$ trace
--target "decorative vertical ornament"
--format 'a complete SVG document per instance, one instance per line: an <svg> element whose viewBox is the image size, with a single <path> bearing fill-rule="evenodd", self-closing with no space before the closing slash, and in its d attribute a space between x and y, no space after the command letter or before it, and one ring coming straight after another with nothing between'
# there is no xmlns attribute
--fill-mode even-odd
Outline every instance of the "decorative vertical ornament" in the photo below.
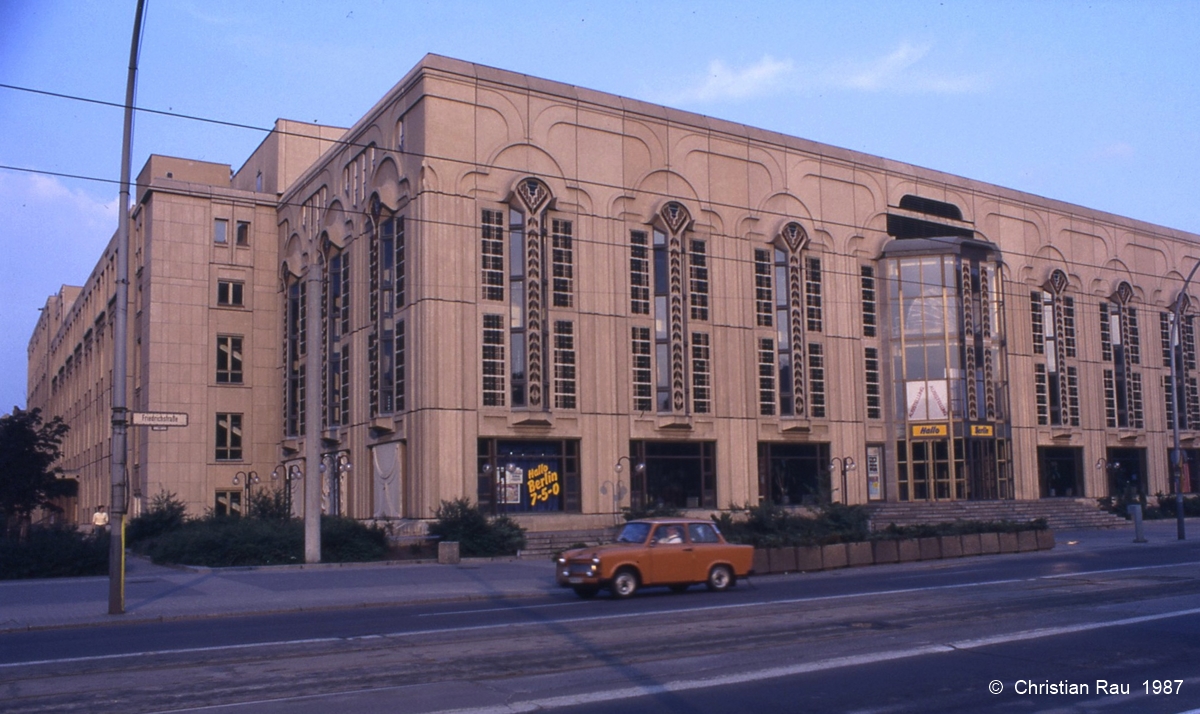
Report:
<svg viewBox="0 0 1200 714"><path fill-rule="evenodd" d="M686 207L676 201L669 201L660 210L660 217L667 230L669 278L669 320L668 331L670 342L671 366L672 412L684 412L686 408L686 371L683 275L683 234L690 224L692 219Z"/></svg>
<svg viewBox="0 0 1200 714"><path fill-rule="evenodd" d="M805 334L804 280L802 254L809 241L808 237L802 226L794 222L785 225L780 236L787 250L788 256L788 291L790 344L792 364L792 390L795 416L804 418L807 414L807 389L806 378L807 372Z"/></svg>
<svg viewBox="0 0 1200 714"><path fill-rule="evenodd" d="M527 343L528 407L532 410L542 410L546 408L543 386L544 360L544 328L545 324L543 263L545 232L544 215L551 201L551 195L547 185L535 178L525 178L518 183L516 194L525 212L526 337ZM516 255L509 259L517 259Z"/></svg>
<svg viewBox="0 0 1200 714"><path fill-rule="evenodd" d="M977 381L978 367L976 357L975 341L976 333L975 306L975 297L972 288L971 266L965 262L961 265L960 278L962 286L961 291L963 298L963 342L966 347L965 352L965 360L967 403L967 416L970 421L977 421L979 417L979 395L977 391Z"/></svg>

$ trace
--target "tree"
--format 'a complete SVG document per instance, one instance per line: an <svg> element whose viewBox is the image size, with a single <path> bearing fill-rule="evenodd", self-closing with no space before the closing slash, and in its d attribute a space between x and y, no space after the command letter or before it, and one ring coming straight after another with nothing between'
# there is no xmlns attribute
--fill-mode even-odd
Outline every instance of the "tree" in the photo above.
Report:
<svg viewBox="0 0 1200 714"><path fill-rule="evenodd" d="M27 533L32 513L40 508L56 512L63 510L53 502L57 498L75 495L77 488L76 480L59 478L62 469L53 466L61 457L61 443L69 428L59 416L43 424L40 408L27 411L14 406L11 413L0 418L0 513L4 518L9 532Z"/></svg>

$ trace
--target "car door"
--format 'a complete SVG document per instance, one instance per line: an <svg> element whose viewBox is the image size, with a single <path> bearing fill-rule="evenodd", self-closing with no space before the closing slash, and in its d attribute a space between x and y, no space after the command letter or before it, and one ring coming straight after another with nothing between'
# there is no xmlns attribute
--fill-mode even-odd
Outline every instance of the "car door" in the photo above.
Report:
<svg viewBox="0 0 1200 714"><path fill-rule="evenodd" d="M685 530L681 524L659 524L651 538L648 546L650 566L647 573L643 573L644 584L665 584L691 582L696 582L694 577L693 548L687 540ZM670 542L669 536L674 529L678 531L680 542Z"/></svg>
<svg viewBox="0 0 1200 714"><path fill-rule="evenodd" d="M706 581L712 565L723 558L725 546L713 525L706 523L690 523L687 528L690 545L693 550L691 580L695 582Z"/></svg>

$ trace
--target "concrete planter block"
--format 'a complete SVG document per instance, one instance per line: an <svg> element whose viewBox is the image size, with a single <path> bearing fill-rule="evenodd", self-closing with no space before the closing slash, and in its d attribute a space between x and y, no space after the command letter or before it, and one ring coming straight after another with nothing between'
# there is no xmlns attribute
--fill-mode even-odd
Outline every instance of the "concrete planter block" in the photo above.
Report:
<svg viewBox="0 0 1200 714"><path fill-rule="evenodd" d="M1000 553L1014 553L1019 552L1018 533L999 533Z"/></svg>
<svg viewBox="0 0 1200 714"><path fill-rule="evenodd" d="M926 537L918 539L920 559L923 560L941 559L940 537Z"/></svg>
<svg viewBox="0 0 1200 714"><path fill-rule="evenodd" d="M875 564L895 563L899 561L898 541L894 540L879 540L872 543L874 560Z"/></svg>
<svg viewBox="0 0 1200 714"><path fill-rule="evenodd" d="M759 548L755 548L752 567L754 573L759 574L767 574L771 572L769 565L768 553L767 549Z"/></svg>
<svg viewBox="0 0 1200 714"><path fill-rule="evenodd" d="M906 539L897 541L899 562L910 562L920 560L920 547L918 539Z"/></svg>
<svg viewBox="0 0 1200 714"><path fill-rule="evenodd" d="M1042 530L1040 531L1036 531L1036 535L1038 547L1039 550L1047 550L1055 548L1055 533L1051 530Z"/></svg>
<svg viewBox="0 0 1200 714"><path fill-rule="evenodd" d="M799 546L795 547L796 567L798 571L819 571L823 569L822 550L820 546Z"/></svg>
<svg viewBox="0 0 1200 714"><path fill-rule="evenodd" d="M957 535L940 536L941 558L958 558L964 555L962 536Z"/></svg>
<svg viewBox="0 0 1200 714"><path fill-rule="evenodd" d="M875 562L871 542L846 543L848 566L853 567L871 565Z"/></svg>
<svg viewBox="0 0 1200 714"><path fill-rule="evenodd" d="M999 534L995 533L980 533L981 550L981 554L987 555L990 554L997 554L1001 552L1000 547Z"/></svg>
<svg viewBox="0 0 1200 714"><path fill-rule="evenodd" d="M796 551L794 547L780 547L776 548L767 549L770 572L774 573L789 572L793 572L797 570L796 556Z"/></svg>
<svg viewBox="0 0 1200 714"><path fill-rule="evenodd" d="M1036 531L1021 531L1017 533L1017 546L1019 552L1026 552L1038 550L1037 539Z"/></svg>
<svg viewBox="0 0 1200 714"><path fill-rule="evenodd" d="M983 554L980 536L979 534L965 534L960 536L962 545L962 556L977 556Z"/></svg>
<svg viewBox="0 0 1200 714"><path fill-rule="evenodd" d="M449 542L438 542L438 564L460 564L460 543L451 541Z"/></svg>
<svg viewBox="0 0 1200 714"><path fill-rule="evenodd" d="M846 544L834 544L830 545L821 546L823 569L829 569L847 567L848 563L848 558Z"/></svg>

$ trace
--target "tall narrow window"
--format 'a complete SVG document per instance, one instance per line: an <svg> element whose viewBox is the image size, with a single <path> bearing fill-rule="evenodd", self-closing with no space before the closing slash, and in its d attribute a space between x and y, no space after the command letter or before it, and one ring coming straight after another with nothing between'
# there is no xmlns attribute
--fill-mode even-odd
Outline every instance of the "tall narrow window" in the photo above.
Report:
<svg viewBox="0 0 1200 714"><path fill-rule="evenodd" d="M1039 363L1035 363L1034 368L1034 378L1037 424L1041 426L1046 426L1050 424L1050 415L1048 383L1046 365Z"/></svg>
<svg viewBox="0 0 1200 714"><path fill-rule="evenodd" d="M215 460L221 461L242 460L242 413L216 413L215 445Z"/></svg>
<svg viewBox="0 0 1200 714"><path fill-rule="evenodd" d="M875 347L865 347L864 351L865 359L865 379L867 415L867 419L882 419L882 399L879 350Z"/></svg>
<svg viewBox="0 0 1200 714"><path fill-rule="evenodd" d="M217 244L228 244L228 219L215 219L213 226L213 241Z"/></svg>
<svg viewBox="0 0 1200 714"><path fill-rule="evenodd" d="M649 328L634 326L632 330L632 342L631 346L633 374L633 407L635 411L644 412L649 412L653 410L653 385L652 376L651 337Z"/></svg>
<svg viewBox="0 0 1200 714"><path fill-rule="evenodd" d="M822 272L820 259L810 256L806 261L805 279L806 311L807 331L812 332L822 332L823 323L822 286Z"/></svg>
<svg viewBox="0 0 1200 714"><path fill-rule="evenodd" d="M705 241L693 239L690 243L689 268L689 285L690 317L695 320L708 320L709 314L709 273L707 264L706 245Z"/></svg>
<svg viewBox="0 0 1200 714"><path fill-rule="evenodd" d="M552 289L554 306L568 308L573 305L574 280L573 265L572 222L558 219L552 219Z"/></svg>
<svg viewBox="0 0 1200 714"><path fill-rule="evenodd" d="M555 407L561 409L575 409L577 404L576 397L576 358L573 323L569 321L554 321L554 371Z"/></svg>
<svg viewBox="0 0 1200 714"><path fill-rule="evenodd" d="M711 362L709 338L708 333L692 333L692 348L693 412L698 413L711 413L711 377L710 366Z"/></svg>
<svg viewBox="0 0 1200 714"><path fill-rule="evenodd" d="M217 338L216 373L216 382L222 384L243 384L243 355L242 348L243 340L242 336L220 335Z"/></svg>
<svg viewBox="0 0 1200 714"><path fill-rule="evenodd" d="M758 346L758 361L760 414L764 416L775 416L776 410L775 369L774 363L775 351L773 340L766 338L760 338Z"/></svg>
<svg viewBox="0 0 1200 714"><path fill-rule="evenodd" d="M505 374L504 319L502 315L484 315L482 360L483 386L482 398L484 406L504 406L506 402L505 395Z"/></svg>
<svg viewBox="0 0 1200 714"><path fill-rule="evenodd" d="M486 209L482 210L481 228L481 280L483 287L483 299L499 301L504 300L503 215L500 211ZM519 260L519 256L513 256L514 261Z"/></svg>
<svg viewBox="0 0 1200 714"><path fill-rule="evenodd" d="M809 377L810 390L809 399L811 414L813 418L826 418L825 381L823 345L813 343L808 345Z"/></svg>
<svg viewBox="0 0 1200 714"><path fill-rule="evenodd" d="M669 299L670 291L670 271L668 257L667 234L655 229L653 235L654 307L655 329L656 402L658 412L672 412L671 376L672 368L671 359Z"/></svg>
<svg viewBox="0 0 1200 714"><path fill-rule="evenodd" d="M756 324L762 327L772 327L773 302L772 279L772 264L770 251L762 249L754 249L754 272L755 290Z"/></svg>
<svg viewBox="0 0 1200 714"><path fill-rule="evenodd" d="M526 321L528 293L536 288L536 280L525 274L525 217L521 211L509 209L509 232L510 252L509 271L510 303L509 338L511 407L525 407L527 402L527 363L529 356Z"/></svg>
<svg viewBox="0 0 1200 714"><path fill-rule="evenodd" d="M297 436L303 433L305 422L306 318L307 308L305 283L299 279L287 285L287 294L284 331L285 337L284 349L285 353L285 436Z"/></svg>
<svg viewBox="0 0 1200 714"><path fill-rule="evenodd" d="M339 385L340 389L337 395L339 423L344 426L350 424L351 365L349 344L342 344L340 352L340 368Z"/></svg>
<svg viewBox="0 0 1200 714"><path fill-rule="evenodd" d="M392 263L394 271L394 293L396 310L406 306L406 247L405 220L403 216L399 216L394 219L394 258Z"/></svg>
<svg viewBox="0 0 1200 714"><path fill-rule="evenodd" d="M869 265L861 265L860 270L860 280L863 326L863 336L868 337L875 337L877 333L877 299L874 267Z"/></svg>
<svg viewBox="0 0 1200 714"><path fill-rule="evenodd" d="M630 312L633 314L650 315L650 278L648 237L645 231L632 231L630 239L631 244L630 275L631 295Z"/></svg>
<svg viewBox="0 0 1200 714"><path fill-rule="evenodd" d="M1045 354L1045 336L1044 303L1043 293L1040 291L1032 291L1030 295L1032 342L1034 354Z"/></svg>
<svg viewBox="0 0 1200 714"><path fill-rule="evenodd" d="M395 329L394 358L394 380L395 408L400 413L406 409L406 348L405 321L397 321Z"/></svg>

